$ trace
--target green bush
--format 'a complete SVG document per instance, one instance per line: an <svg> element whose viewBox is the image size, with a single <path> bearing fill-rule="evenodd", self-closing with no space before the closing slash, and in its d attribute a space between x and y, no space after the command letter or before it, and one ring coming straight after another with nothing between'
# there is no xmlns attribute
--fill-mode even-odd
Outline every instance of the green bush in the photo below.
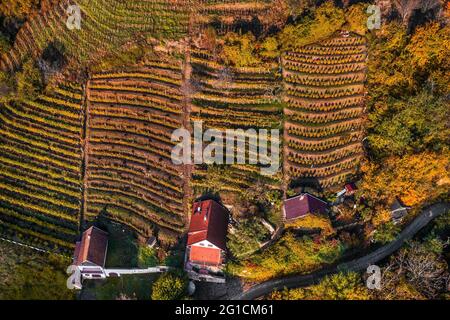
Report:
<svg viewBox="0 0 450 320"><path fill-rule="evenodd" d="M154 283L152 287L152 291L151 296L152 300L175 300L183 298L187 292L188 280L187 276L178 272L169 272L161 275Z"/></svg>
<svg viewBox="0 0 450 320"><path fill-rule="evenodd" d="M383 244L393 241L396 237L400 230L401 229L392 222L387 222L389 223L382 224L376 231L374 235L374 240Z"/></svg>
<svg viewBox="0 0 450 320"><path fill-rule="evenodd" d="M156 266L160 263L156 255L156 250L147 246L140 246L138 250L138 266L141 268L146 268Z"/></svg>
<svg viewBox="0 0 450 320"><path fill-rule="evenodd" d="M268 240L270 236L269 230L258 220L253 218L242 221L235 229L235 233L228 233L228 239L227 246L230 251L235 257L239 257L246 254L255 251L260 248L260 243Z"/></svg>
<svg viewBox="0 0 450 320"><path fill-rule="evenodd" d="M373 133L369 134L368 139L373 152L378 156L400 155L428 150L441 150L446 147L449 131L446 120L448 107L448 102L443 98L436 97L432 94L424 91L415 96L409 97L404 100L394 100L390 101L387 107L391 109L389 113L381 117L375 113L369 117L377 124L373 129Z"/></svg>
<svg viewBox="0 0 450 320"><path fill-rule="evenodd" d="M42 92L43 88L43 83L41 73L37 67L32 59L28 59L22 66L22 70L16 73L16 82L17 98L22 99L32 100L36 99L38 95Z"/></svg>

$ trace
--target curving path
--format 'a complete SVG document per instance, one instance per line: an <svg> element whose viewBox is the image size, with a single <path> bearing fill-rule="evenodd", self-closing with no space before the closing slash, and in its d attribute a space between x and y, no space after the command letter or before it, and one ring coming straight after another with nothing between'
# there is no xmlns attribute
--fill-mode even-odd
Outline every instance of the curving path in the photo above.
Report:
<svg viewBox="0 0 450 320"><path fill-rule="evenodd" d="M450 209L450 203L437 203L426 208L403 230L395 240L384 246L360 258L355 259L351 261L343 263L333 267L327 268L305 275L295 275L271 280L258 284L243 292L230 298L233 300L251 300L268 294L275 290L281 290L284 288L293 288L304 287L316 284L325 276L342 271L350 271L359 272L364 270L369 266L387 257L399 249L403 245L405 241L409 240L420 230L436 217Z"/></svg>

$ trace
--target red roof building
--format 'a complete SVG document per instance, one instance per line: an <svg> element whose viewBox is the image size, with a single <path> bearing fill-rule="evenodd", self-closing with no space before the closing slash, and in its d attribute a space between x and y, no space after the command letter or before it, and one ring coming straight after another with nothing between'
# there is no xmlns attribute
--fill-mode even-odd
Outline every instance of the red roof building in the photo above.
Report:
<svg viewBox="0 0 450 320"><path fill-rule="evenodd" d="M304 193L289 199L285 200L283 206L283 214L284 218L288 221L297 219L305 216L312 213L323 214L327 212L328 203L308 193Z"/></svg>
<svg viewBox="0 0 450 320"><path fill-rule="evenodd" d="M346 193L345 194L349 196L354 194L357 190L358 189L354 183L349 183L345 185L345 189Z"/></svg>
<svg viewBox="0 0 450 320"><path fill-rule="evenodd" d="M108 233L98 228L93 226L88 229L83 233L81 241L77 242L75 250L73 259L74 261L74 265L81 266L99 266L103 268L105 264L108 242Z"/></svg>
<svg viewBox="0 0 450 320"><path fill-rule="evenodd" d="M193 267L201 269L208 268L219 268L224 264L226 249L226 239L228 226L229 216L228 210L218 203L212 200L206 200L194 203L192 213L188 234L186 256L186 267L187 271L191 271Z"/></svg>

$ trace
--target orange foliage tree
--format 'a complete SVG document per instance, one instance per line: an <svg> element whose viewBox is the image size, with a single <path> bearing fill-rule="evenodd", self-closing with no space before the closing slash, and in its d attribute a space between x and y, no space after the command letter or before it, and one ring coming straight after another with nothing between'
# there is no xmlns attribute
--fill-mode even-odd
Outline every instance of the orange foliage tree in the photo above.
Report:
<svg viewBox="0 0 450 320"><path fill-rule="evenodd" d="M389 203L397 196L408 206L412 206L422 204L428 200L435 198L444 193L448 187L450 180L448 171L449 167L449 152L447 151L440 154L429 152L408 155L401 157L391 157L379 165L372 163L367 163L362 166L365 176L361 184L361 189L364 195L373 200Z"/></svg>

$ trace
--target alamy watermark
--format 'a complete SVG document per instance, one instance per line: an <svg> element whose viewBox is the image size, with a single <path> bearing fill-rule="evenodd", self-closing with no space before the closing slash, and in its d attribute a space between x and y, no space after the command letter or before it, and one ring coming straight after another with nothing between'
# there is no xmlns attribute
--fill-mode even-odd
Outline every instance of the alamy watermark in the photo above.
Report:
<svg viewBox="0 0 450 320"><path fill-rule="evenodd" d="M369 5L367 9L366 13L370 15L368 18L367 23L367 27L369 30L380 29L381 27L381 9L379 6L375 5Z"/></svg>
<svg viewBox="0 0 450 320"><path fill-rule="evenodd" d="M271 129L270 131L266 129L228 129L224 130L212 129L203 130L203 122L199 121L195 121L193 127L193 140L190 131L184 128L177 129L172 133L171 142L178 142L173 148L171 154L172 162L177 165L185 164L244 164L261 165L261 173L265 175L273 175L277 173L280 167L280 134L278 129Z"/></svg>
<svg viewBox="0 0 450 320"><path fill-rule="evenodd" d="M67 8L66 12L68 16L67 20L66 21L66 25L69 30L80 30L81 28L81 11L79 6L77 5L69 5Z"/></svg>
<svg viewBox="0 0 450 320"><path fill-rule="evenodd" d="M71 290L76 289L80 289L82 286L81 281L82 283L82 275L80 270L78 266L74 265L70 265L67 269L66 272L69 276L66 282L66 284L67 288Z"/></svg>
<svg viewBox="0 0 450 320"><path fill-rule="evenodd" d="M368 289L372 290L376 289L377 290L381 290L381 270L379 266L375 265L371 265L367 268L366 272L371 275L367 278L366 283L366 285Z"/></svg>

